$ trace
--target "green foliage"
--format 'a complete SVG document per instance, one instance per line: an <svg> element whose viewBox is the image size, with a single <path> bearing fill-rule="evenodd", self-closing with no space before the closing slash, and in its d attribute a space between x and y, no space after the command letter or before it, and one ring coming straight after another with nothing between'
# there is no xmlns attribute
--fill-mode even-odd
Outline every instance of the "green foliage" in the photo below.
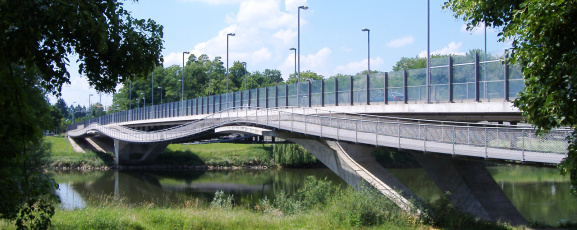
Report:
<svg viewBox="0 0 577 230"><path fill-rule="evenodd" d="M69 83L70 76L66 68L69 64L68 55L77 55L79 59L79 73L88 78L90 85L99 91L112 92L117 84L146 73L161 62L160 52L162 48L162 27L150 20L146 21L134 19L122 8L122 4L116 1L44 0L24 0L20 1L0 1L0 35L3 39L0 43L0 104L0 168L0 218L16 220L19 227L46 228L50 225L50 218L53 213L51 203L41 200L57 187L53 180L43 174L44 159L49 149L42 140L43 130L55 130L63 108L62 104L56 109L51 109L44 95L48 93L59 96L63 84Z"/></svg>
<svg viewBox="0 0 577 230"><path fill-rule="evenodd" d="M391 201L387 199L377 191L372 188L364 187L362 186L360 190L355 191L349 188L338 193L335 196L331 201L331 206L330 213L334 218L347 223L352 226L366 226L381 225L385 223L392 223L404 225L410 225L415 224L414 220L409 215L401 210Z"/></svg>
<svg viewBox="0 0 577 230"><path fill-rule="evenodd" d="M434 202L430 206L430 210L433 215L429 217L428 222L435 227L457 229L511 229L511 227L505 224L505 225L490 222L482 220L471 215L460 212L450 204L449 193L447 193L445 197Z"/></svg>
<svg viewBox="0 0 577 230"><path fill-rule="evenodd" d="M20 229L48 229L51 224L51 219L55 212L54 205L48 200L41 198L33 198L28 201L20 211L17 218L16 222L16 226Z"/></svg>
<svg viewBox="0 0 577 230"><path fill-rule="evenodd" d="M573 86L577 85L577 43L575 43L575 35L577 31L577 0L562 0L558 1L544 0L489 1L453 0L445 3L444 7L452 10L457 18L463 19L468 25L469 30L484 23L499 30L500 41L512 42L511 57L511 62L522 65L525 87L514 103L522 112L524 117L542 133L554 128L566 126L574 130L569 140L568 156L559 166L562 174L571 176L572 192L577 195L577 131L577 110L574 109L577 104L577 89Z"/></svg>
<svg viewBox="0 0 577 230"><path fill-rule="evenodd" d="M301 72L300 75L300 82L313 81L320 80L324 79L324 76L318 74L309 70L310 71ZM297 82L297 80L299 80L295 74L291 74L288 79L287 78L286 84L292 84Z"/></svg>
<svg viewBox="0 0 577 230"><path fill-rule="evenodd" d="M225 196L223 191L216 191L213 199L210 204L210 207L215 208L227 209L231 209L233 208L233 204L234 196L232 195L228 195L225 199L224 195Z"/></svg>
<svg viewBox="0 0 577 230"><path fill-rule="evenodd" d="M303 207L310 209L316 206L321 206L326 205L330 198L334 196L337 191L340 189L330 181L325 178L319 179L313 176L310 176L306 178L303 188L299 189L295 195L300 202L302 202Z"/></svg>
<svg viewBox="0 0 577 230"><path fill-rule="evenodd" d="M271 158L273 158L275 163L285 167L303 167L316 165L319 163L316 158L309 152L298 144L274 144L273 147L272 154Z"/></svg>

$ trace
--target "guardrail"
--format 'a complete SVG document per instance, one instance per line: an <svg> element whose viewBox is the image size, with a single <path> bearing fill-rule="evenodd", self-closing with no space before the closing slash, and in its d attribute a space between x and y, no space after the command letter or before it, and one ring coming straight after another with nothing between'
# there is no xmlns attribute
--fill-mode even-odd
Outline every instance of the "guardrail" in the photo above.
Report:
<svg viewBox="0 0 577 230"><path fill-rule="evenodd" d="M512 126L470 123L433 121L429 120L409 119L353 114L335 113L320 109L300 107L276 108L266 108L238 107L225 110L209 115L201 119L167 129L148 132L136 130L112 124L104 125L93 123L81 129L68 131L69 136L81 136L93 131L97 131L103 134L122 141L142 143L173 141L187 138L223 126L248 124L320 137L378 146L397 147L401 149L407 149L456 155L489 158L557 164L567 155L567 139L570 129L557 129L542 135L536 135L534 128Z"/></svg>
<svg viewBox="0 0 577 230"><path fill-rule="evenodd" d="M521 72L519 66L511 66L507 64L506 59L501 58L493 60L480 61L478 54L471 56L460 56L432 59L431 76L431 85L426 85L426 69L419 69L366 75L341 77L294 84L287 84L235 92L155 105L116 113L81 122L68 126L67 131L96 122L100 124L108 124L140 120L196 115L209 114L225 111L232 108L249 107L254 108L307 107L342 106L373 104L406 103L428 102L432 103L503 100L507 101L524 88Z"/></svg>

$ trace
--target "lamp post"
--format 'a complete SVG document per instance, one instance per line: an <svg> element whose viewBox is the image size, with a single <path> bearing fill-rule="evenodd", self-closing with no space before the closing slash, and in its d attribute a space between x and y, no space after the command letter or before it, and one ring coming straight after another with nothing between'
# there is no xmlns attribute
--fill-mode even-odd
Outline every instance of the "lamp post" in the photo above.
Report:
<svg viewBox="0 0 577 230"><path fill-rule="evenodd" d="M152 100L151 105L154 105L154 69L152 73L151 86L151 96Z"/></svg>
<svg viewBox="0 0 577 230"><path fill-rule="evenodd" d="M162 103L162 87L158 87L156 88L160 89L160 93L161 105Z"/></svg>
<svg viewBox="0 0 577 230"><path fill-rule="evenodd" d="M132 86L132 82L130 79L129 90L129 104L128 102L129 106L129 110L131 110L131 94L132 96L131 91Z"/></svg>
<svg viewBox="0 0 577 230"><path fill-rule="evenodd" d="M431 82L430 75L430 0L428 0L427 3L427 9L428 7L427 14L427 68L426 79L426 92L427 94L426 99L427 103L430 103L430 86Z"/></svg>
<svg viewBox="0 0 577 230"><path fill-rule="evenodd" d="M183 103L184 97L184 71L185 63L184 56L185 54L189 54L191 52L186 51L184 52L183 53L183 64L181 76L181 104Z"/></svg>
<svg viewBox="0 0 577 230"><path fill-rule="evenodd" d="M145 100L144 93L141 93L143 100L144 104L143 102L143 109L145 106Z"/></svg>
<svg viewBox="0 0 577 230"><path fill-rule="evenodd" d="M301 9L306 10L308 9L308 6L299 6L298 9L298 50L298 70L297 75L298 73L297 80L297 106L300 106L300 101L299 97L300 91L299 81L300 83L300 11Z"/></svg>
<svg viewBox="0 0 577 230"><path fill-rule="evenodd" d="M72 124L76 123L75 122L75 111L74 104L77 102L73 102L72 105L71 110L72 108Z"/></svg>
<svg viewBox="0 0 577 230"><path fill-rule="evenodd" d="M244 90L247 90L247 81L246 83L247 77L246 64L247 64L246 62L242 62L242 63L244 67L244 76L245 74L244 79Z"/></svg>
<svg viewBox="0 0 577 230"><path fill-rule="evenodd" d="M368 67L367 76L369 76L370 72L370 30L367 28L362 28L362 31L366 31L367 32L368 42Z"/></svg>
<svg viewBox="0 0 577 230"><path fill-rule="evenodd" d="M88 110L90 111L91 104L91 100L90 99L92 95L93 97L93 94L89 94L89 101Z"/></svg>
<svg viewBox="0 0 577 230"><path fill-rule="evenodd" d="M227 107L226 105L227 109L229 105L228 97L229 99L229 94L228 96L229 90L229 70L228 66L229 62L229 36L235 36L235 33L228 33L227 36L227 86L226 84L227 88L226 92L227 94L226 99Z"/></svg>
<svg viewBox="0 0 577 230"><path fill-rule="evenodd" d="M297 49L295 48L290 48L290 50L294 51L295 61L295 69L294 74L295 72L295 77L298 77L296 76L297 74Z"/></svg>

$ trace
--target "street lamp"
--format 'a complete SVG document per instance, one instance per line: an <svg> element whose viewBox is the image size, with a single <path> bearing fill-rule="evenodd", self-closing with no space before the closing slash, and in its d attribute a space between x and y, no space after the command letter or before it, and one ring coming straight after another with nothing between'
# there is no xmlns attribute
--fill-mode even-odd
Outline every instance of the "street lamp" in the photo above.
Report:
<svg viewBox="0 0 577 230"><path fill-rule="evenodd" d="M154 69L152 73L151 86L151 96L152 100L151 104L153 107L154 103Z"/></svg>
<svg viewBox="0 0 577 230"><path fill-rule="evenodd" d="M145 104L145 100L144 93L141 93L143 100L144 104L143 102L143 109L146 105Z"/></svg>
<svg viewBox="0 0 577 230"><path fill-rule="evenodd" d="M227 109L229 105L228 96L229 98L228 92L229 94L229 71L228 67L229 61L228 62L229 58L229 36L235 36L235 33L228 33L227 36L227 89L226 93L227 93L226 99L227 107Z"/></svg>
<svg viewBox="0 0 577 230"><path fill-rule="evenodd" d="M181 76L181 104L183 104L184 96L184 73L185 61L184 56L185 54L189 54L191 52L186 51L184 52L183 53L183 64Z"/></svg>
<svg viewBox="0 0 577 230"><path fill-rule="evenodd" d="M247 83L246 81L247 77L246 64L247 64L246 62L242 62L242 63L244 67L244 76L245 74L244 79L244 90L247 90Z"/></svg>
<svg viewBox="0 0 577 230"><path fill-rule="evenodd" d="M162 87L158 87L156 88L160 89L160 93L161 105L162 103Z"/></svg>
<svg viewBox="0 0 577 230"><path fill-rule="evenodd" d="M298 9L298 50L298 70L297 75L298 73L297 80L297 106L300 106L300 102L299 95L300 88L299 84L300 80L300 11L301 9L306 10L308 9L308 6L299 6Z"/></svg>
<svg viewBox="0 0 577 230"><path fill-rule="evenodd" d="M370 30L367 28L362 28L362 31L366 31L367 32L368 42L368 69L367 76L369 76L370 72Z"/></svg>
<svg viewBox="0 0 577 230"><path fill-rule="evenodd" d="M91 100L90 99L92 95L93 97L93 94L89 94L89 101L88 110L90 110L91 104Z"/></svg>
<svg viewBox="0 0 577 230"><path fill-rule="evenodd" d="M132 82L130 79L129 83L130 81L129 88L129 104L128 102L129 106L129 110L131 110L131 98L132 94L131 93L132 86Z"/></svg>
<svg viewBox="0 0 577 230"><path fill-rule="evenodd" d="M73 102L72 105L71 110L72 108L72 124L76 123L75 122L75 111L74 104L77 102Z"/></svg>
<svg viewBox="0 0 577 230"><path fill-rule="evenodd" d="M294 66L295 64L295 69L294 74L295 72L295 77L298 77L296 76L297 74L297 49L295 48L290 48L290 50L294 51L295 55L294 54L295 59L295 63Z"/></svg>
<svg viewBox="0 0 577 230"><path fill-rule="evenodd" d="M428 0L427 3L427 9L428 7L427 14L427 62L426 85L427 83L426 91L427 95L426 97L427 103L430 103L430 86L431 82L430 75L430 0Z"/></svg>

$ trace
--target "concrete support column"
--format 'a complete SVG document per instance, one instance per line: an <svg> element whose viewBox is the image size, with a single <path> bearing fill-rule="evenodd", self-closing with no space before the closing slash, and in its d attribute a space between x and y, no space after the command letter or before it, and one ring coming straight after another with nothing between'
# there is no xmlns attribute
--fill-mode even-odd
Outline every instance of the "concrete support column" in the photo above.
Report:
<svg viewBox="0 0 577 230"><path fill-rule="evenodd" d="M282 135L275 131L276 136L300 145L306 149L330 169L350 185L357 189L365 182L366 182L374 187L404 210L418 215L422 212L410 201L420 202L420 199L416 196L404 185L378 163L374 159L371 154L375 147L370 146L323 139L317 139L303 138L288 134Z"/></svg>
<svg viewBox="0 0 577 230"><path fill-rule="evenodd" d="M118 165L143 164L150 164L155 160L157 156L161 154L168 145L168 143L130 143L115 139L114 142L114 152L117 166ZM135 154L142 155L137 159L131 159L131 155Z"/></svg>
<svg viewBox="0 0 577 230"><path fill-rule="evenodd" d="M430 155L414 152L412 154L435 182L441 190L450 192L451 203L460 210L486 220L493 221L509 222L513 225L527 225L526 221L513 204L509 200L499 186L491 176L482 162Z"/></svg>

